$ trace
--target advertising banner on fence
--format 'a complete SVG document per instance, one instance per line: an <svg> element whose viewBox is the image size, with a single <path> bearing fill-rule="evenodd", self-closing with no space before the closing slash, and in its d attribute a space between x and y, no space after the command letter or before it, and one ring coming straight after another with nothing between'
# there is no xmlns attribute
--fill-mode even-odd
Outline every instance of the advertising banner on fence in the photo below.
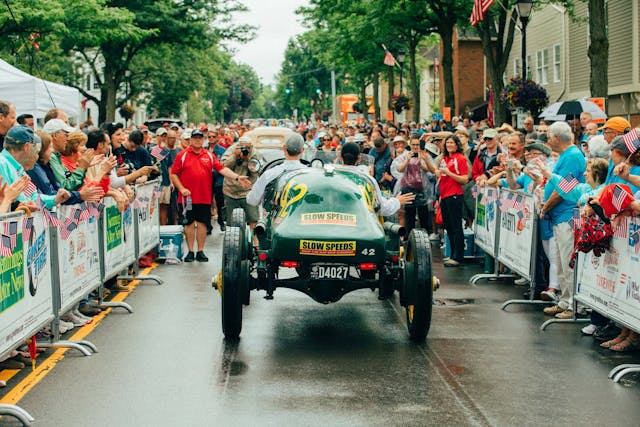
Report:
<svg viewBox="0 0 640 427"><path fill-rule="evenodd" d="M495 258L495 234L497 226L497 214L496 203L498 199L499 192L496 188L484 186L480 191L476 199L476 214L473 227L475 235L475 244L482 248L484 252Z"/></svg>
<svg viewBox="0 0 640 427"><path fill-rule="evenodd" d="M535 220L534 197L523 193L506 190L501 190L497 205L497 208L500 212L498 260L525 278L531 278L531 263L534 243L534 228Z"/></svg>
<svg viewBox="0 0 640 427"><path fill-rule="evenodd" d="M90 213L84 205L67 205L58 207L57 212L61 225L58 229L57 237L58 261L60 279L61 311L64 311L91 291L100 285L99 242L97 237L99 232L97 211Z"/></svg>
<svg viewBox="0 0 640 427"><path fill-rule="evenodd" d="M138 240L139 255L143 255L159 244L159 210L158 205L159 189L156 182L152 182L136 186L136 199L135 206L137 211L138 231Z"/></svg>
<svg viewBox="0 0 640 427"><path fill-rule="evenodd" d="M626 217L617 227L612 240L611 248L599 257L594 256L593 252L579 254L579 262L577 276L576 298L605 316L622 323L636 331L640 331L640 265L640 219Z"/></svg>
<svg viewBox="0 0 640 427"><path fill-rule="evenodd" d="M133 223L133 208L131 205L128 209L121 213L114 199L109 197L104 199L103 224L103 246L101 250L104 257L105 267L105 280L115 276L125 269L136 260L135 247L135 239Z"/></svg>
<svg viewBox="0 0 640 427"><path fill-rule="evenodd" d="M49 239L48 227L41 212L37 212L30 218L13 214L5 216L5 219L0 219L0 253L0 355L10 350L15 343L21 342L30 337L41 327L53 319Z"/></svg>

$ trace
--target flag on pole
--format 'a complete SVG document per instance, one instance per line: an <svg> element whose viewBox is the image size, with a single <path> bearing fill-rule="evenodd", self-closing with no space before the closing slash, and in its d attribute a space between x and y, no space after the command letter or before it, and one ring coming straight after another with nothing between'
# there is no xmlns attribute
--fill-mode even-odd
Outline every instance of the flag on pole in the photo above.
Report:
<svg viewBox="0 0 640 427"><path fill-rule="evenodd" d="M613 193L612 201L612 205L616 208L618 212L623 210L623 205L626 199L630 198L632 202L634 199L632 195L622 187L616 184Z"/></svg>
<svg viewBox="0 0 640 427"><path fill-rule="evenodd" d="M35 185L32 180L29 180L29 183L23 192L23 193L27 198L31 198L32 195L37 191L37 187Z"/></svg>
<svg viewBox="0 0 640 427"><path fill-rule="evenodd" d="M80 215L79 217L80 221L87 221L92 215L90 210L89 207L86 202L82 202L80 205Z"/></svg>
<svg viewBox="0 0 640 427"><path fill-rule="evenodd" d="M631 131L626 134L624 134L622 138L626 146L630 153L630 154L634 154L640 147L640 140L638 139L638 135L635 129L631 129Z"/></svg>
<svg viewBox="0 0 640 427"><path fill-rule="evenodd" d="M491 6L495 0L474 0L474 3L471 16L470 18L470 22L472 26L477 26L478 22L483 20L484 16Z"/></svg>
<svg viewBox="0 0 640 427"><path fill-rule="evenodd" d="M170 152L171 151L167 148L163 148L158 145L156 145L150 150L150 154L159 161L162 161Z"/></svg>
<svg viewBox="0 0 640 427"><path fill-rule="evenodd" d="M16 246L17 242L17 235L18 225L17 221L13 221L9 222L5 222L4 225L4 233L2 233L10 238L10 248L12 249Z"/></svg>
<svg viewBox="0 0 640 427"><path fill-rule="evenodd" d="M628 238L628 221L624 218L620 218L620 220L616 221L614 221L615 225L615 229L613 234L615 238L616 237L626 239Z"/></svg>
<svg viewBox="0 0 640 427"><path fill-rule="evenodd" d="M579 183L577 179L571 174L570 174L562 180L560 182L557 187L565 193L570 193L577 185Z"/></svg>
<svg viewBox="0 0 640 427"><path fill-rule="evenodd" d="M59 218L58 220L57 212L51 211L47 209L43 209L43 211L46 221L47 222L49 226L58 227L61 225Z"/></svg>
<svg viewBox="0 0 640 427"><path fill-rule="evenodd" d="M385 65L389 66L394 67L397 63L394 57L384 44L382 46L385 51L385 56L383 62Z"/></svg>
<svg viewBox="0 0 640 427"><path fill-rule="evenodd" d="M68 240L68 239L73 231L77 228L77 224L74 222L73 218L68 218L65 222L63 226L60 230L60 237L64 240Z"/></svg>

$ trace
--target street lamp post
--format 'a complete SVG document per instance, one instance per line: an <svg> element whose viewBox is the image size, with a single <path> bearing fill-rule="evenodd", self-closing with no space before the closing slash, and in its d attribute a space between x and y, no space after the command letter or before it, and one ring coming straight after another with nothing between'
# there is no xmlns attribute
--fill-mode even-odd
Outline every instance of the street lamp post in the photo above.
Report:
<svg viewBox="0 0 640 427"><path fill-rule="evenodd" d="M405 51L401 50L398 53L398 62L400 66L400 94L404 93L403 92L403 65L405 61L406 57Z"/></svg>
<svg viewBox="0 0 640 427"><path fill-rule="evenodd" d="M526 29L530 16L533 4L533 0L519 0L516 4L521 25L522 39L521 47L522 63L522 80L527 78L526 70L527 72L526 49Z"/></svg>

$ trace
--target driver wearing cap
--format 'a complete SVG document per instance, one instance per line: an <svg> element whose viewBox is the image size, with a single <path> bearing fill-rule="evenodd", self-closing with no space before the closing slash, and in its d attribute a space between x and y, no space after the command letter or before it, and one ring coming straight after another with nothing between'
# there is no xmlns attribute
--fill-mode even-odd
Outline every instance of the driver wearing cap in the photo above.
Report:
<svg viewBox="0 0 640 427"><path fill-rule="evenodd" d="M267 185L274 180L284 172L300 169L306 167L299 159L304 151L304 140L298 133L292 133L287 136L283 147L284 155L284 162L276 166L265 171L258 179L253 186L251 190L247 195L246 200L249 205L257 206L262 202Z"/></svg>

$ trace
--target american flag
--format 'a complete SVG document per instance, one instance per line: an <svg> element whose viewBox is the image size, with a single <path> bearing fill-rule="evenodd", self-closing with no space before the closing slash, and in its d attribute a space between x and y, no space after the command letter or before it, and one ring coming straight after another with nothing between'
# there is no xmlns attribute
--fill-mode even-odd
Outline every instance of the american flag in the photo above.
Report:
<svg viewBox="0 0 640 427"><path fill-rule="evenodd" d="M633 196L621 186L616 184L613 193L612 201L612 205L619 211L623 210L623 205L628 197L633 201Z"/></svg>
<svg viewBox="0 0 640 427"><path fill-rule="evenodd" d="M45 219L49 226L58 227L62 224L61 223L59 219L58 220L57 212L53 211L49 211L48 209L43 209Z"/></svg>
<svg viewBox="0 0 640 427"><path fill-rule="evenodd" d="M392 52L388 51L385 47L385 54L383 62L384 64L385 65L393 67L396 63L396 61L394 57L391 53Z"/></svg>
<svg viewBox="0 0 640 427"><path fill-rule="evenodd" d="M82 213L81 209L77 208L75 208L72 215L66 222L70 220L72 220L77 226L80 222Z"/></svg>
<svg viewBox="0 0 640 427"><path fill-rule="evenodd" d="M7 257L12 255L12 249L10 239L10 237L5 235L1 235L0 248L0 255Z"/></svg>
<svg viewBox="0 0 640 427"><path fill-rule="evenodd" d="M577 179L571 174L570 173L567 177L560 181L559 185L558 183L558 188L561 190L565 193L570 193L577 185L579 183Z"/></svg>
<svg viewBox="0 0 640 427"><path fill-rule="evenodd" d="M164 159L170 152L171 151L167 148L163 148L159 145L155 145L150 151L151 156L155 158L160 161Z"/></svg>
<svg viewBox="0 0 640 427"><path fill-rule="evenodd" d="M10 248L12 249L16 246L17 242L17 237L18 225L17 221L11 221L9 222L5 222L4 225L4 235L8 236L10 239Z"/></svg>
<svg viewBox="0 0 640 427"><path fill-rule="evenodd" d="M615 229L613 234L615 237L627 239L628 237L628 222L626 218L620 218L620 220L616 221L615 222Z"/></svg>
<svg viewBox="0 0 640 427"><path fill-rule="evenodd" d="M60 230L60 237L64 240L68 240L68 239L73 231L77 228L77 225L72 218L68 218Z"/></svg>
<svg viewBox="0 0 640 427"><path fill-rule="evenodd" d="M32 217L24 217L23 220L22 225L23 241L29 241L31 233L33 226L34 218Z"/></svg>
<svg viewBox="0 0 640 427"><path fill-rule="evenodd" d="M471 26L477 26L478 22L483 20L484 16L495 0L475 0L472 12L470 19Z"/></svg>
<svg viewBox="0 0 640 427"><path fill-rule="evenodd" d="M505 204L507 209L516 207L515 206L515 194L510 192L507 195Z"/></svg>
<svg viewBox="0 0 640 427"><path fill-rule="evenodd" d="M638 138L637 130L633 129L625 135L624 134L622 138L626 146L630 153L631 154L635 153L640 147L640 142Z"/></svg>
<svg viewBox="0 0 640 427"><path fill-rule="evenodd" d="M636 254L640 253L640 229L637 229L629 238L631 247L632 245Z"/></svg>
<svg viewBox="0 0 640 427"><path fill-rule="evenodd" d="M92 215L90 210L89 207L86 202L82 202L80 205L80 221L87 221Z"/></svg>
<svg viewBox="0 0 640 427"><path fill-rule="evenodd" d="M32 195L36 192L37 192L37 188L31 179L30 181L29 179L29 183L23 192L23 193L27 198L31 198Z"/></svg>
<svg viewBox="0 0 640 427"><path fill-rule="evenodd" d="M522 211L524 208L524 197L521 195L516 195L513 205L513 208L518 211Z"/></svg>
<svg viewBox="0 0 640 427"><path fill-rule="evenodd" d="M576 209L573 212L573 216L571 220L570 219L570 224L574 230L578 230L582 228L582 218L580 210Z"/></svg>

